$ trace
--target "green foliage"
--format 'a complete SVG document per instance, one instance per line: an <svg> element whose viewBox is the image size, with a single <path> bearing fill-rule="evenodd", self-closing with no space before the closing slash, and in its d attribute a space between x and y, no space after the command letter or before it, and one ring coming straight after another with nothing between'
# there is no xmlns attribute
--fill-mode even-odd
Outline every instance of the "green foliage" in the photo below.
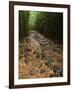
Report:
<svg viewBox="0 0 72 90"><path fill-rule="evenodd" d="M42 34L46 37L51 39L59 43L62 43L63 41L63 14L62 13L58 13L46 12L32 11L19 11L19 41L22 41L24 38L25 37L28 35L29 35L30 30L35 30Z"/></svg>
<svg viewBox="0 0 72 90"><path fill-rule="evenodd" d="M46 12L39 12L39 15L38 13L37 18L35 22L35 30L39 32L45 36L45 37L55 40L59 43L62 43L63 42L62 38L63 40L63 14L61 13L54 13L48 12L50 13Z"/></svg>
<svg viewBox="0 0 72 90"><path fill-rule="evenodd" d="M19 41L22 41L24 38L25 37L29 34L29 27L28 29L29 23L28 24L29 18L29 11L19 11Z"/></svg>
<svg viewBox="0 0 72 90"><path fill-rule="evenodd" d="M31 12L30 13L29 24L29 28L30 30L34 30L35 23L37 16L38 12L33 11Z"/></svg>

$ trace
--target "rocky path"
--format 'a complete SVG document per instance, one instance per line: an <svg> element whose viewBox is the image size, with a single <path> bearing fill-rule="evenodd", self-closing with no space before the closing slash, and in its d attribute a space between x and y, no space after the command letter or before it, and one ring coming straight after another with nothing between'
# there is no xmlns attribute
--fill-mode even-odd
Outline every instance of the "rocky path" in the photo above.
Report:
<svg viewBox="0 0 72 90"><path fill-rule="evenodd" d="M52 70L53 68L53 70L56 74L56 76L62 76L63 72L63 67L59 66L59 64L62 64L62 61L59 61L57 60L58 65L57 63L57 66L55 60L52 59L49 55L49 50L46 49L50 48L49 47L49 43L50 44L49 40L42 35L35 31L34 32L33 30L32 35L35 40L37 40L40 45L42 50L41 51L42 57L46 59L43 60L45 60L45 64L51 68ZM56 51L58 54L58 50L56 49L58 49L55 45L55 48L53 44L52 51ZM47 50L47 52L45 52L46 50ZM55 64L54 65L54 63L55 63Z"/></svg>
<svg viewBox="0 0 72 90"><path fill-rule="evenodd" d="M62 55L63 53L62 46L54 43L54 42L46 38L42 35L35 31L32 31L29 37L28 36L29 40L28 38L29 41L25 40L24 43L24 44L23 48L20 48L20 52L21 52L23 53L19 53L24 57L19 58L19 78L39 78L43 77L41 78L50 77L59 77L63 76L63 55Z"/></svg>

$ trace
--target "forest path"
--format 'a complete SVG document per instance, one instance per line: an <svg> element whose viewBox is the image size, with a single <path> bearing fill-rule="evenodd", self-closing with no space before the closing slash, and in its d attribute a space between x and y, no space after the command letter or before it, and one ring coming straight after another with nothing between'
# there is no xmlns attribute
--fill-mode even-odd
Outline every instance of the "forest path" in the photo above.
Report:
<svg viewBox="0 0 72 90"><path fill-rule="evenodd" d="M42 35L36 31L31 31L30 35L29 39L30 37L30 41L29 45L27 42L27 46L25 43L24 47L25 48L21 50L24 50L23 54L25 54L23 58L20 59L20 78L33 78L44 77L42 78L47 77L59 77L63 76L63 57L62 53L63 55L62 46L57 44L56 44L52 41L51 40L46 38ZM28 62L26 61L29 60L29 63L26 64L22 62L24 61ZM26 41L25 42L26 44Z"/></svg>
<svg viewBox="0 0 72 90"><path fill-rule="evenodd" d="M53 71L55 71L56 74L57 74L57 76L62 76L63 73L63 67L62 66L59 66L62 65L63 62L62 60L56 59L56 60L52 58L52 55L50 53L54 54L54 53L57 53L57 55L60 55L60 54L58 54L60 50L59 50L60 48L59 48L59 45L58 45L57 46L52 43L46 38L44 36L39 33L37 31L33 31L31 32L32 33L32 37L34 39L37 40L41 47L41 53L43 58L45 58L45 61L44 60L45 64L50 67L50 68L53 69ZM61 64L59 65L59 64ZM58 48L57 48L58 47ZM52 52L53 52L53 53ZM58 57L58 56L57 56ZM56 63L57 63L57 64Z"/></svg>

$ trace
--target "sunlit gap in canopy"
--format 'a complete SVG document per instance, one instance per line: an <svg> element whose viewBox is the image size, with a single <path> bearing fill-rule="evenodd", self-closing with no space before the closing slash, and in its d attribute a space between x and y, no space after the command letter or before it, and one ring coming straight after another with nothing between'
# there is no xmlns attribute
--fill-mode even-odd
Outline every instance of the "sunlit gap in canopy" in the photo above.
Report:
<svg viewBox="0 0 72 90"><path fill-rule="evenodd" d="M35 26L35 24L39 14L39 12L34 11L30 11L29 14L29 27L30 31L33 31Z"/></svg>

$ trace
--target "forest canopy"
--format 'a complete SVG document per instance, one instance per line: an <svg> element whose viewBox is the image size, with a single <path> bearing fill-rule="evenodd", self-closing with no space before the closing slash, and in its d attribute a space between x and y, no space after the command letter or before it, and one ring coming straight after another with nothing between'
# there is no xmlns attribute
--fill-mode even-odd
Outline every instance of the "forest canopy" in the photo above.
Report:
<svg viewBox="0 0 72 90"><path fill-rule="evenodd" d="M55 41L59 43L63 43L63 13L50 12L46 12L32 11L19 11L19 40L20 42L23 41L26 36L28 36L30 31L36 31L43 35L45 37Z"/></svg>

